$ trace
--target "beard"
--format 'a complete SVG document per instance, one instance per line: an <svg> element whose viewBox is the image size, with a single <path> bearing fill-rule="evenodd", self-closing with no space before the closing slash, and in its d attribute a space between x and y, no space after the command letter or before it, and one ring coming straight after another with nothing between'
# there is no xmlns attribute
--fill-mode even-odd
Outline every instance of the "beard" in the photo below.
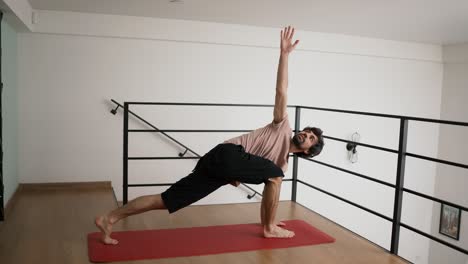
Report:
<svg viewBox="0 0 468 264"><path fill-rule="evenodd" d="M301 147L304 142L304 140L297 136L300 134L297 134L293 136L292 141L292 142L297 148L301 148Z"/></svg>

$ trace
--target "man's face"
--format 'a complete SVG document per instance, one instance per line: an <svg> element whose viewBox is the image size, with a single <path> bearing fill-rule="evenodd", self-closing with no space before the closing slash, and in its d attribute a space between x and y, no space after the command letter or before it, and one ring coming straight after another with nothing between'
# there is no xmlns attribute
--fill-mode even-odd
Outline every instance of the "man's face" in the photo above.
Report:
<svg viewBox="0 0 468 264"><path fill-rule="evenodd" d="M307 154L309 153L309 149L318 142L318 139L315 134L310 131L306 130L302 131L295 135L292 139L293 144L297 147L301 149Z"/></svg>

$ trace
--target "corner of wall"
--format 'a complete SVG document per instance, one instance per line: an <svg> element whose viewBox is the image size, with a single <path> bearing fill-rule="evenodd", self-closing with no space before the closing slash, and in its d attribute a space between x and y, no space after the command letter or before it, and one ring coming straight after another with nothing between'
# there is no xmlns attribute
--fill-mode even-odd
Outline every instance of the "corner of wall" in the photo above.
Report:
<svg viewBox="0 0 468 264"><path fill-rule="evenodd" d="M28 0L1 0L4 7L4 18L11 27L17 32L33 32L34 28L33 26L32 19L34 11L31 6Z"/></svg>

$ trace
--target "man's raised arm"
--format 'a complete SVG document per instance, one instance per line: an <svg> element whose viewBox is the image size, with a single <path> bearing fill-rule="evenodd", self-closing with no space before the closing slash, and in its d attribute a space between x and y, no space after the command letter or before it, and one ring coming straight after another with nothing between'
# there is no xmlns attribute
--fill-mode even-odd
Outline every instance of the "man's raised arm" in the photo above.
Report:
<svg viewBox="0 0 468 264"><path fill-rule="evenodd" d="M277 75L276 94L275 98L274 117L274 122L277 123L281 122L285 118L287 111L287 99L288 77L288 61L289 55L294 49L299 42L299 40L296 40L293 45L292 40L294 33L294 29L290 26L281 31L280 55Z"/></svg>

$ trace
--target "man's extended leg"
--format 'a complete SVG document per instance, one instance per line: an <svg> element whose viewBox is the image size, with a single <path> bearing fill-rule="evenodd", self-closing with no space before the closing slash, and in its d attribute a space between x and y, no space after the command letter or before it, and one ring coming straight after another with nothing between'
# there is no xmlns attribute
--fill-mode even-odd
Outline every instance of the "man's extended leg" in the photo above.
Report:
<svg viewBox="0 0 468 264"><path fill-rule="evenodd" d="M206 196L228 182L223 179L211 176L202 172L195 171L178 181L161 194L144 196L139 197L131 201L124 206L108 213L108 214L95 218L95 223L102 233L102 242L106 244L117 244L118 241L110 237L112 230L112 225L118 221L128 216L145 212L150 210L165 209L172 213L193 203Z"/></svg>
<svg viewBox="0 0 468 264"><path fill-rule="evenodd" d="M295 235L294 232L284 229L280 227L275 224L275 220L276 212L278 204L281 185L282 179L281 177L277 177L273 178L270 178L265 184L262 201L261 209L261 213L262 221L264 229L264 236L268 238L270 237L287 238L293 237Z"/></svg>
<svg viewBox="0 0 468 264"><path fill-rule="evenodd" d="M163 209L167 209L162 199L160 193L156 195L152 195L142 196L135 199L131 201L124 206L116 209L108 213L108 214L96 217L95 222L96 226L101 230L102 234L102 242L106 244L116 244L119 242L116 240L111 238L110 235L112 232L112 225L122 219L127 217L131 215L142 213L150 210Z"/></svg>

